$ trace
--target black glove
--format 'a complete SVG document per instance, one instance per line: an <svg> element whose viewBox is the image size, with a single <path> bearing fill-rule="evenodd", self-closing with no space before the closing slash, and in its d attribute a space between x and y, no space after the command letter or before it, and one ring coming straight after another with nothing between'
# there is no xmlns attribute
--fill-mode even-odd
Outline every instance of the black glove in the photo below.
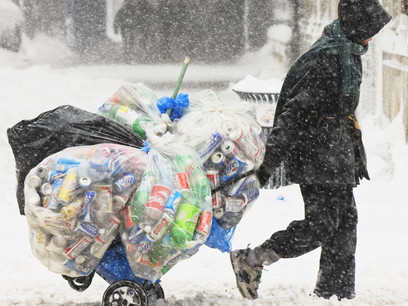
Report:
<svg viewBox="0 0 408 306"><path fill-rule="evenodd" d="M268 184L271 176L272 175L268 172L266 170L263 166L263 165L258 169L260 170L257 170L255 174L256 174L260 183L261 188Z"/></svg>

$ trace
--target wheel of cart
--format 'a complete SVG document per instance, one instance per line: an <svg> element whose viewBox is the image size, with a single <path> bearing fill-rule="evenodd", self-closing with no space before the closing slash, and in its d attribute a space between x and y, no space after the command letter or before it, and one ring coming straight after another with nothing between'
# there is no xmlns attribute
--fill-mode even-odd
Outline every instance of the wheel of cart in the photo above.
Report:
<svg viewBox="0 0 408 306"><path fill-rule="evenodd" d="M87 289L91 283L95 273L97 274L110 284L103 294L102 303L103 306L117 306L124 305L145 306L154 304L157 300L166 298L159 279L154 283L134 275L130 266L127 260L125 249L119 237L117 237L112 243L102 259L93 272L87 276L73 278L63 275L63 278L67 280L71 288L81 292Z"/></svg>

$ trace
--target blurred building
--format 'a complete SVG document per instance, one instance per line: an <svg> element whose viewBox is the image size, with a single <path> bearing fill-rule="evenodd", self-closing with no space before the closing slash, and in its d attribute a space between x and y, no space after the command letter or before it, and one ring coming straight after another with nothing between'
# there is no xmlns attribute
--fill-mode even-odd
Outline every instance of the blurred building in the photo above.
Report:
<svg viewBox="0 0 408 306"><path fill-rule="evenodd" d="M26 31L30 38L40 32L50 35L62 37L71 48L81 54L89 54L94 55L111 43L121 44L124 60L129 63L164 62L178 61L188 55L198 62L218 62L234 60L246 50L260 47L266 42L267 30L273 20L273 9L277 1L269 0L211 0L94 0L90 1L74 0L16 0L22 6L26 20Z"/></svg>

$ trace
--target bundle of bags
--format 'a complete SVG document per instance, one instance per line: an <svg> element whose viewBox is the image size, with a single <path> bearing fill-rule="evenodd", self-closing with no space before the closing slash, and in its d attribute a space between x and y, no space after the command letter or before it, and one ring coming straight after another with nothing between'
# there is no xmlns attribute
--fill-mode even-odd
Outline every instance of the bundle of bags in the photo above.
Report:
<svg viewBox="0 0 408 306"><path fill-rule="evenodd" d="M253 173L263 163L265 144L261 128L252 115L252 106L245 102L228 105L219 101L215 93L209 90L200 92L190 97L181 93L176 99L166 97L159 99L151 89L141 83L124 85L100 107L99 113L129 128L146 141L144 148L134 148L110 143L67 148L46 158L30 171L25 180L25 210L31 234L30 242L34 253L44 265L55 272L73 277L87 275L95 269L112 241L119 235L124 246L130 267L136 276L153 281L158 279L180 261L195 254L203 244L224 251L230 251L232 237L237 224L259 196L259 181Z"/></svg>

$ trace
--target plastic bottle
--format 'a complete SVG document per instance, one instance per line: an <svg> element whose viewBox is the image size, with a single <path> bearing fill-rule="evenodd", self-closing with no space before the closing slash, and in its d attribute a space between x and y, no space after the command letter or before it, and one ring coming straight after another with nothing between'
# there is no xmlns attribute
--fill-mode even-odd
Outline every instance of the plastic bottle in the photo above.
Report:
<svg viewBox="0 0 408 306"><path fill-rule="evenodd" d="M207 196L211 194L211 187L206 175L199 165L195 162L191 155L184 155L178 154L173 162L173 166L178 173L180 171L185 172L189 180L192 191L196 192L196 193L200 199L204 199Z"/></svg>
<svg viewBox="0 0 408 306"><path fill-rule="evenodd" d="M146 139L146 134L145 130L141 127L141 122L147 122L152 120L147 116L139 113L135 111L128 106L115 105L108 110L107 116L116 120L132 128L136 133L140 135L142 139Z"/></svg>

